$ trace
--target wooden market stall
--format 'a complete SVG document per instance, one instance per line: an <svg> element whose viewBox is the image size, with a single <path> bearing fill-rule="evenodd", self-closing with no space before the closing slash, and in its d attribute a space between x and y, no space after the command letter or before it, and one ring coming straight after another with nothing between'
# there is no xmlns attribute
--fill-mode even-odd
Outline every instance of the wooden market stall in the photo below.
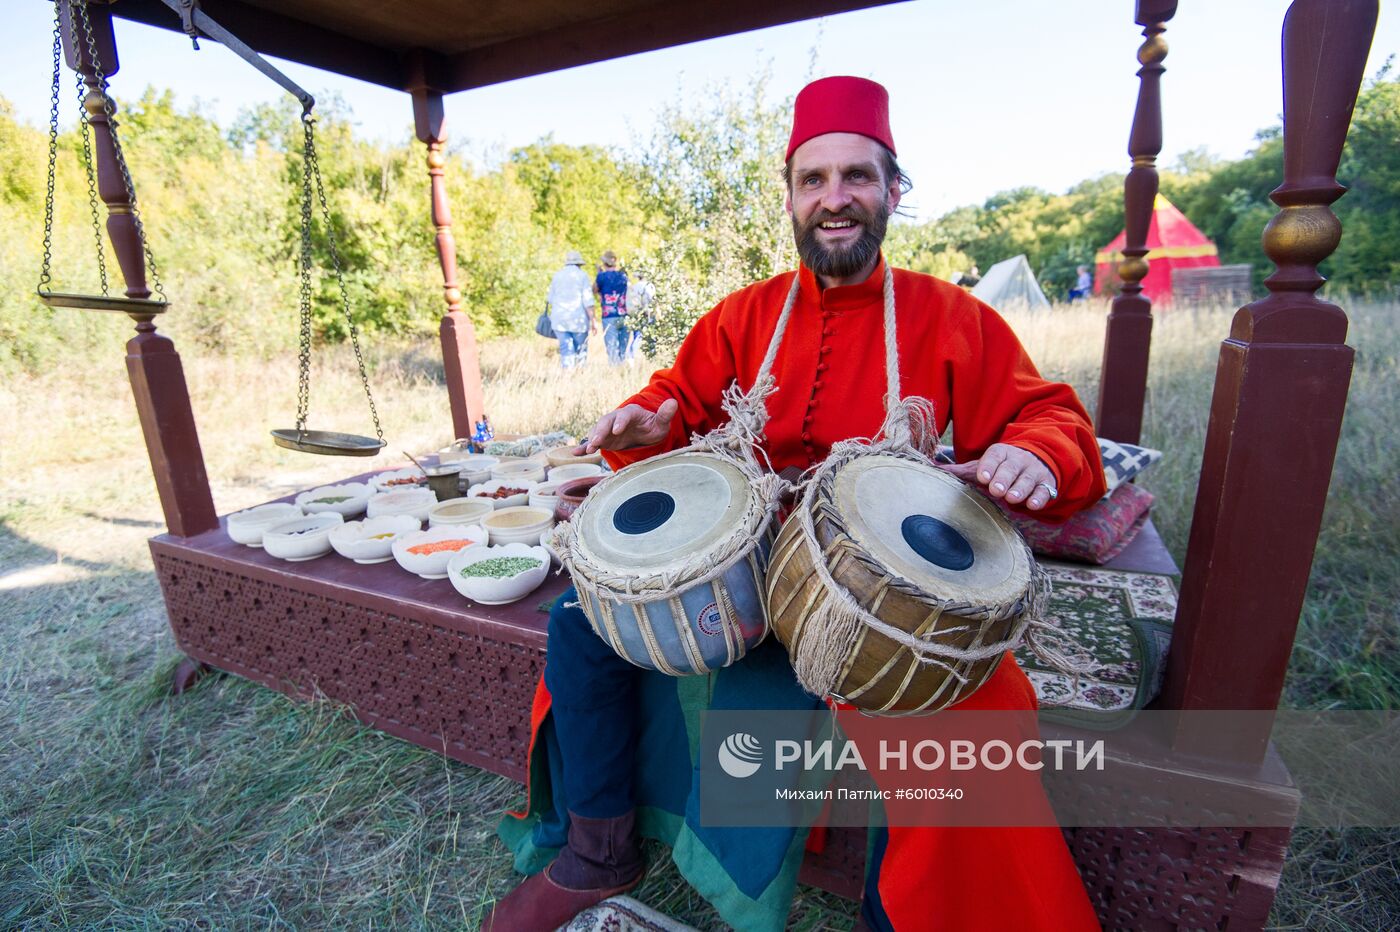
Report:
<svg viewBox="0 0 1400 932"><path fill-rule="evenodd" d="M1267 283L1270 296L1240 309L1222 346L1199 487L1159 708L1186 709L1276 709L1305 592L1341 423L1352 360L1344 311L1317 299L1318 264L1336 248L1342 229L1328 206L1344 193L1335 176L1377 16L1377 0L1296 0L1284 22L1285 178L1272 197L1281 209L1265 232L1265 250L1279 268ZM546 616L538 607L566 585L556 579L525 602L497 610L467 604L447 588L406 575L391 564L365 567L338 560L285 563L229 541L213 502L181 363L172 341L156 331L154 310L135 308L136 334L126 346L129 375L168 530L150 544L175 638L188 657L176 685L183 688L206 664L296 695L321 694L348 705L365 722L461 761L523 779L531 694L543 664ZM443 95L507 80L736 32L882 4L886 0L598 0L586 5L537 0L471 5L435 0L90 0L91 42L64 41L68 64L84 76L108 231L130 298L150 297L139 232L109 127L113 111L105 84L118 70L112 16L197 34L204 15L257 51L407 91L426 154L428 186L446 304L440 331L454 436L469 436L484 407L475 340L461 301L444 172ZM1289 829L1145 829L1069 828L1066 837L1105 927L1159 928L1249 928L1265 922L1287 848ZM1135 20L1143 29L1139 97L1130 135L1122 290L1108 317L1096 425L1100 436L1135 443L1141 432L1152 324L1151 303L1140 294L1162 137L1160 90L1167 48L1163 36L1178 0L1135 0ZM1185 732L1160 737L1188 775L1202 760L1229 769L1240 786L1296 812L1297 794L1263 730L1242 744L1211 748ZM807 861L804 879L849 895L858 894L864 836L848 829ZM1150 527L1116 565L1156 573L1175 569Z"/></svg>

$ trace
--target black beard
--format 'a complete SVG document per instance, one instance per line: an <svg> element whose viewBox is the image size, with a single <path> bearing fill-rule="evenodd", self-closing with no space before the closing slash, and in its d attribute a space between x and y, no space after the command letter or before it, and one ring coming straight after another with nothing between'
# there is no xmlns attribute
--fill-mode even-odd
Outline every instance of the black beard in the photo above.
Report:
<svg viewBox="0 0 1400 932"><path fill-rule="evenodd" d="M801 261L816 275L833 278L847 278L861 271L878 253L887 230L887 222L891 212L888 206L881 201L872 215L853 203L838 215L822 209L812 215L805 224L800 224L796 216L792 218L795 241ZM863 232L856 242L844 247L827 246L819 240L818 228L821 223L840 219L849 219L861 224Z"/></svg>

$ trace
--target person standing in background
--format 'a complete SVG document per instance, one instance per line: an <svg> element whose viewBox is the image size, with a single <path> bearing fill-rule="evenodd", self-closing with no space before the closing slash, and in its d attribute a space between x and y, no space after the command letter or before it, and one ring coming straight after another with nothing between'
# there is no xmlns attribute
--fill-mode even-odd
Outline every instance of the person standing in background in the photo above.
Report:
<svg viewBox="0 0 1400 932"><path fill-rule="evenodd" d="M1071 303L1086 299L1092 291L1093 285L1093 279L1087 265L1079 265L1076 270L1077 274L1075 287L1069 290L1069 299Z"/></svg>
<svg viewBox="0 0 1400 932"><path fill-rule="evenodd" d="M623 320L627 313L627 301L628 281L627 273L618 268L618 260L614 251L608 250L601 257L601 269L595 279L594 290L601 308L604 343L610 364L617 365L625 361L628 347L629 333Z"/></svg>
<svg viewBox="0 0 1400 932"><path fill-rule="evenodd" d="M587 274L583 269L583 258L577 250L567 252L564 266L553 275L548 295L550 323L558 341L561 365L564 369L571 369L584 364L587 358L587 343L589 335L597 329L593 316L594 294Z"/></svg>
<svg viewBox="0 0 1400 932"><path fill-rule="evenodd" d="M629 361L635 358L641 338L641 331L650 313L649 308L655 297L655 289L651 282L639 275L629 281L626 298L628 311L628 316L632 319L625 357Z"/></svg>

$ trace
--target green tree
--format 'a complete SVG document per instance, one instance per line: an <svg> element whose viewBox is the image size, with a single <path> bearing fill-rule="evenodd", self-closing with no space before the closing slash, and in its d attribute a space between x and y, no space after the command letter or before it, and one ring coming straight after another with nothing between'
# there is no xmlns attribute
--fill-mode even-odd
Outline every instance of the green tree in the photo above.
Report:
<svg viewBox="0 0 1400 932"><path fill-rule="evenodd" d="M656 287L655 321L647 336L651 352L674 349L693 322L726 294L797 265L790 221L783 207L786 191L781 175L792 101L768 104L766 73L740 87L730 85L711 88L698 105L691 100L676 102L664 108L639 164L644 208L663 242L639 262Z"/></svg>
<svg viewBox="0 0 1400 932"><path fill-rule="evenodd" d="M547 137L530 146L514 150L508 159L516 181L525 187L533 198L532 217L535 224L551 234L564 249L578 249L591 264L608 248L618 253L625 260L647 241L646 219L636 166L598 146L567 146Z"/></svg>
<svg viewBox="0 0 1400 932"><path fill-rule="evenodd" d="M1334 277L1337 285L1359 291L1395 294L1400 282L1400 75L1394 75L1390 60L1360 94L1338 178L1351 189L1335 207L1345 230L1336 254L1324 265L1324 273Z"/></svg>

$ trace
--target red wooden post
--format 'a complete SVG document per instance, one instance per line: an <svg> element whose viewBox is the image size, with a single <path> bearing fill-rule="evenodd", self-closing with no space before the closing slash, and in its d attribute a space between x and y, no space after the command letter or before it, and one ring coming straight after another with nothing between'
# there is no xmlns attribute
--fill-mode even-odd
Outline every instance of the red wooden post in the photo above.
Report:
<svg viewBox="0 0 1400 932"><path fill-rule="evenodd" d="M152 314L135 314L137 335L127 343L127 368L166 523L171 533L186 537L220 526L211 495L181 362L171 340L156 333ZM114 105L105 92L105 80L119 69L109 6L89 2L86 15L92 32L90 44L81 7L61 0L64 47L67 63L81 74L88 89L83 103L93 130L99 195L108 209L107 231L124 278L127 297L146 298L152 294L146 279L146 264L133 203L129 195L112 130Z"/></svg>
<svg viewBox="0 0 1400 932"><path fill-rule="evenodd" d="M440 325L440 337L455 438L472 437L474 423L485 413L476 337L469 318L462 310L462 298L458 280L455 240L452 234L452 221L444 177L446 161L444 150L446 137L442 94L431 86L429 78L430 63L423 55L414 55L408 60L409 90L412 98L417 138L427 145L427 162L431 191L432 218L436 233L436 245L444 282L444 298L448 307Z"/></svg>
<svg viewBox="0 0 1400 932"><path fill-rule="evenodd" d="M1278 269L1266 282L1270 295L1239 310L1222 347L1162 704L1170 709L1276 709L1306 589L1336 449L1353 360L1344 311L1313 295L1324 281L1315 268L1340 242L1341 225L1328 206L1346 190L1334 180L1377 18L1378 0L1295 0L1283 22L1285 181L1270 196L1282 208L1264 231L1264 248ZM1201 748L1199 736L1174 735L1177 747L1259 759L1268 740L1265 732L1228 748Z"/></svg>
<svg viewBox="0 0 1400 932"><path fill-rule="evenodd" d="M1143 27L1146 40L1138 50L1140 87L1128 147L1133 162L1124 186L1126 240L1119 269L1123 290L1113 301L1107 323L1095 429L1101 437L1136 444L1140 439L1147 378L1152 322L1150 300L1142 295L1141 282L1148 272L1146 239L1158 189L1158 174L1154 164L1163 144L1160 83L1168 48L1163 36L1165 24L1176 12L1177 0L1137 0L1135 22Z"/></svg>

